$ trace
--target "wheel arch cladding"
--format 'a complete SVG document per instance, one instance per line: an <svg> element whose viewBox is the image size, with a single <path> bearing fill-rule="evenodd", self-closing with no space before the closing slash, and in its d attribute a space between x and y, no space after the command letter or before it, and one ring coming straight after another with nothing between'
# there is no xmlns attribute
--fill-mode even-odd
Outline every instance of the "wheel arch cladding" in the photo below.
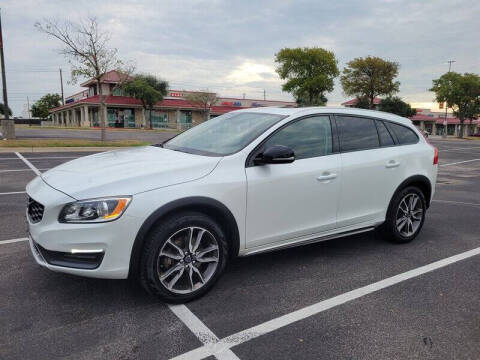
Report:
<svg viewBox="0 0 480 360"><path fill-rule="evenodd" d="M224 231L229 245L229 256L232 257L238 255L240 243L238 226L234 216L228 208L220 202L214 199L206 197L189 197L175 200L162 206L156 210L145 220L137 234L133 245L130 258L129 277L135 277L138 272L142 249L145 241L151 229L167 217L185 211L196 211L210 216L217 221Z"/></svg>
<svg viewBox="0 0 480 360"><path fill-rule="evenodd" d="M399 191L409 186L415 186L419 188L423 193L425 197L427 210L429 208L431 199L432 187L430 181L426 176L420 175L416 175L408 178L403 181L397 188L394 193L395 195ZM392 198L393 200L393 195Z"/></svg>

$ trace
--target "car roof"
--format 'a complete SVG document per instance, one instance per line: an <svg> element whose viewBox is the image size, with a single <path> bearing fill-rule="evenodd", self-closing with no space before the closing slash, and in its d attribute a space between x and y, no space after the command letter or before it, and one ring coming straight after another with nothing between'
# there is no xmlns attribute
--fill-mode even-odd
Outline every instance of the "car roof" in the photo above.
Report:
<svg viewBox="0 0 480 360"><path fill-rule="evenodd" d="M296 108L276 107L271 107L251 108L239 110L237 111L245 112L266 113L275 114L292 117L315 114L343 114L364 116L368 116L376 118L380 118L409 125L412 125L411 120L394 114L375 110L371 110L345 107L331 107L324 106L320 107L300 107Z"/></svg>

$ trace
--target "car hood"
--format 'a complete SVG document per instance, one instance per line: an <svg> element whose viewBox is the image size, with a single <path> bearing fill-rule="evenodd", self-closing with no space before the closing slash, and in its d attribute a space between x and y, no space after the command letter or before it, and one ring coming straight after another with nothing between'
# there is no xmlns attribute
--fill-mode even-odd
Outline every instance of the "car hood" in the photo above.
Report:
<svg viewBox="0 0 480 360"><path fill-rule="evenodd" d="M196 155L166 149L154 146L146 146L137 148L105 152L79 158L68 162L47 171L40 176L50 186L76 199L85 199L106 196L130 195L151 190L157 188L183 183L195 180L205 176L213 170L222 158Z"/></svg>

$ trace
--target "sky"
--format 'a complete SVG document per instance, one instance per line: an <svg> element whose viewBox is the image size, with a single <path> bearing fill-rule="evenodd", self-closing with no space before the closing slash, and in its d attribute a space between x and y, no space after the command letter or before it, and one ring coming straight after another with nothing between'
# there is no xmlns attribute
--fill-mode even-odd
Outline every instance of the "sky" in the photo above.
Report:
<svg viewBox="0 0 480 360"><path fill-rule="evenodd" d="M76 21L95 15L103 30L111 33L111 47L117 48L120 59L135 64L137 72L154 74L168 81L172 90L212 90L220 95L261 99L265 88L267 100L292 100L290 94L281 91L282 81L275 72L275 53L285 47L321 47L335 52L340 72L347 62L357 57L377 56L399 63L400 96L413 106L436 109L438 105L433 102L434 94L428 91L434 79L439 77L448 70L447 60L455 60L453 71L480 73L480 0L361 0L332 0L262 1L246 0L228 1L212 0L152 1L102 0L98 1L20 0L2 0L1 10L9 103L16 117L25 112L28 96L30 105L46 93L60 93L59 68L63 69L65 97L81 90L80 85L71 83L69 62L60 54L61 44L35 29L34 24L47 18ZM334 91L327 94L328 105L337 105L348 99L343 93L337 77Z"/></svg>

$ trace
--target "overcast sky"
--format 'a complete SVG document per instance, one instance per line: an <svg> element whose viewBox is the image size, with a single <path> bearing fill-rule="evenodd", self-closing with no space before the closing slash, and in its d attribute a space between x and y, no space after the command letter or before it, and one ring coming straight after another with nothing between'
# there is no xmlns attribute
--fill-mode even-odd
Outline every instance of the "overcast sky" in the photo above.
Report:
<svg viewBox="0 0 480 360"><path fill-rule="evenodd" d="M281 91L281 81L275 71L274 54L283 47L316 46L331 50L336 54L341 70L350 59L370 55L400 62L400 95L415 106L432 107L433 94L427 91L433 79L438 77L448 69L447 60L455 60L454 71L480 73L480 0L446 0L320 1L245 0L229 1L124 1L120 0L78 1L42 0L3 0L1 6L9 101L15 115L22 115L29 95L31 104L47 92L60 92L58 68L63 68L65 81L70 81L70 68L67 62L58 52L61 44L34 29L34 23L46 17L75 20L89 16L96 16L104 29L112 33L111 45L118 48L121 59L135 62L138 71L153 73L169 81L171 89L209 89L225 96L241 96L244 92L247 98L262 98L264 88L268 99L291 99L290 95ZM335 90L327 95L330 105L337 105L346 99L337 78ZM79 84L65 84L65 96L81 90Z"/></svg>

